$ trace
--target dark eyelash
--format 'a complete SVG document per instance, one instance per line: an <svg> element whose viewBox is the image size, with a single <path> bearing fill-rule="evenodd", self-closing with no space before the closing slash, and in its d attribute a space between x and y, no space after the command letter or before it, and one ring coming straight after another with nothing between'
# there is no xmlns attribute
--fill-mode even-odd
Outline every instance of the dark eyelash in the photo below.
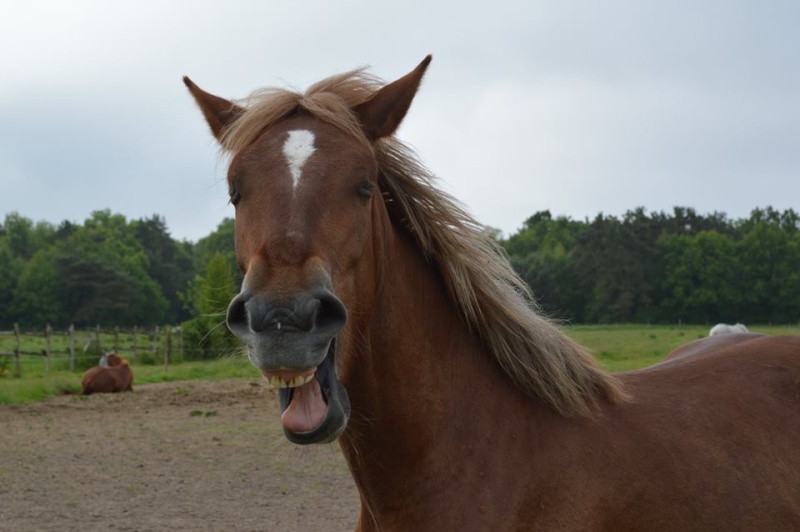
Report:
<svg viewBox="0 0 800 532"><path fill-rule="evenodd" d="M239 201L240 201L241 197L238 191L239 190L234 189L230 192L230 196L229 203L233 205L234 206L236 206Z"/></svg>

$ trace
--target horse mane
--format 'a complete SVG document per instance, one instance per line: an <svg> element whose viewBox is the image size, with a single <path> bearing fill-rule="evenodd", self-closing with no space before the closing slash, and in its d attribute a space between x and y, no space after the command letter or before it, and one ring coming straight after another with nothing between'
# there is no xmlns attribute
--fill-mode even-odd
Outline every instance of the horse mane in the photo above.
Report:
<svg viewBox="0 0 800 532"><path fill-rule="evenodd" d="M379 165L379 184L393 222L412 234L426 258L438 266L448 290L464 320L517 386L531 397L538 398L563 415L590 415L598 411L602 403L622 401L626 396L619 380L601 368L587 350L566 336L555 323L543 315L529 288L513 269L505 253L488 231L465 211L458 201L434 186L435 177L419 160L411 148L393 135L370 144L351 108L368 100L385 82L359 69L325 79L311 86L305 93L277 88L260 89L239 102L246 111L223 133L221 145L224 152L236 153L250 145L264 129L296 113L305 111L361 140L374 153Z"/></svg>

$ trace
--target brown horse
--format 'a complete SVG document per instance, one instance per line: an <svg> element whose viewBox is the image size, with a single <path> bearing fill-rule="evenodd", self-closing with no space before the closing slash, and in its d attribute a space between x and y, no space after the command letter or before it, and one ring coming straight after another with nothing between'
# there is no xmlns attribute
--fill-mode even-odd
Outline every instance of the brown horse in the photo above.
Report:
<svg viewBox="0 0 800 532"><path fill-rule="evenodd" d="M112 353L102 356L100 365L91 368L84 373L82 379L82 395L88 395L94 393L113 393L129 391L133 391L133 373L127 360L117 354Z"/></svg>
<svg viewBox="0 0 800 532"><path fill-rule="evenodd" d="M694 357L695 356L707 356L721 350L727 350L734 344L751 340L764 338L765 334L749 332L738 332L728 334L714 335L699 339L679 347L668 354L664 359L664 361Z"/></svg>
<svg viewBox="0 0 800 532"><path fill-rule="evenodd" d="M213 133L231 158L228 176L230 199L236 210L235 252L245 278L228 311L228 326L247 345L250 361L279 389L285 436L297 443L329 442L338 439L361 495L360 530L800 530L800 338L767 336L678 363L665 363L642 371L612 375L600 368L591 356L539 313L532 297L484 228L432 184L432 177L394 133L410 107L431 57L396 82L385 84L359 70L323 80L302 94L278 89L262 90L240 104L209 94L183 78Z"/></svg>

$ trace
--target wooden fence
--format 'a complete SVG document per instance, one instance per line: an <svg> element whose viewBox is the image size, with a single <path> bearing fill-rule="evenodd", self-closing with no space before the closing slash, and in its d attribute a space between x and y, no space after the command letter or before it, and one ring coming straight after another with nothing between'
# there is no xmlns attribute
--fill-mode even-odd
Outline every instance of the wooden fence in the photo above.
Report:
<svg viewBox="0 0 800 532"><path fill-rule="evenodd" d="M72 325L65 331L54 330L48 323L42 330L23 330L17 324L12 331L0 331L0 361L5 357L13 357L16 373L21 374L21 357L40 357L44 360L45 372L50 372L53 359L68 358L70 371L76 370L76 360L80 358L97 358L95 353L114 352L119 353L134 362L146 356L150 361L162 359L166 369L175 355L182 361L184 354L184 345L181 327L165 326L156 326L151 329L135 327L131 329L102 329L98 326L93 329L78 330ZM30 344L37 344L38 349L30 348Z"/></svg>

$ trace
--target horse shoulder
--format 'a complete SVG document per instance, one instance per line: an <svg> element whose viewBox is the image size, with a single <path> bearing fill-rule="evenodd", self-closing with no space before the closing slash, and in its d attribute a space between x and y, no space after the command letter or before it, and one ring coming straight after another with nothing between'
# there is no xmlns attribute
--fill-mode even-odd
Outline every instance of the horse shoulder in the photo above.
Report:
<svg viewBox="0 0 800 532"><path fill-rule="evenodd" d="M97 366L92 368L91 368L85 372L82 380L83 394L86 395L105 391L105 388L110 379L110 376L107 367Z"/></svg>

